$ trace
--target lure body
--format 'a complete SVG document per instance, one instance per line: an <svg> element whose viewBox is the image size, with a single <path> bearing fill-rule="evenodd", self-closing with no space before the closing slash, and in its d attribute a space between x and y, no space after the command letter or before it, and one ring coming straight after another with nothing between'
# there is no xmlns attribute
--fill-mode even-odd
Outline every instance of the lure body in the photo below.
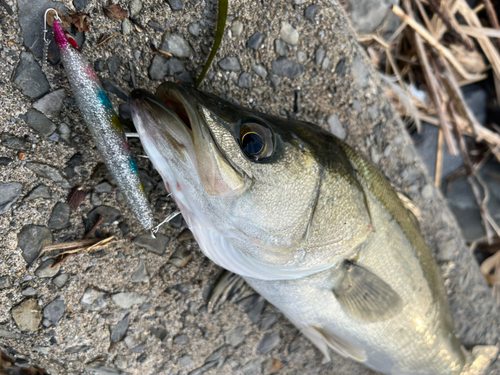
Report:
<svg viewBox="0 0 500 375"><path fill-rule="evenodd" d="M92 136L102 158L118 187L125 197L130 208L145 229L151 229L154 223L153 214L138 174L137 168L119 120L95 73L88 62L77 50L73 48L65 37L63 29L58 21L54 20L53 24L55 41L60 52L62 61L74 95L82 116Z"/></svg>

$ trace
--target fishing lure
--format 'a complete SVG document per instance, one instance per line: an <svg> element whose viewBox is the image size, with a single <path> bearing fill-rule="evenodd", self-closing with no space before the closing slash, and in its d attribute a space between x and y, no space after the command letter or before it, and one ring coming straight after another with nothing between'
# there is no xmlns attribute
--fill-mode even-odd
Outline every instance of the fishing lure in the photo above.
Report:
<svg viewBox="0 0 500 375"><path fill-rule="evenodd" d="M74 95L82 116L93 138L101 157L126 200L130 208L145 229L151 229L153 236L158 227L153 228L154 220L152 211L138 173L137 167L118 117L115 112L95 73L88 62L72 45L66 36L60 20L56 13L53 24L55 42L59 50L64 67Z"/></svg>

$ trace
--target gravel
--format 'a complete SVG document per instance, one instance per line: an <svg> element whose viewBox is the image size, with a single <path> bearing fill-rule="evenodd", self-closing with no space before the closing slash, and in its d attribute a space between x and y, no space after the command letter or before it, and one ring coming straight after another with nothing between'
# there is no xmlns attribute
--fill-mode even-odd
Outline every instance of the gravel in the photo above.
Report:
<svg viewBox="0 0 500 375"><path fill-rule="evenodd" d="M265 333L261 340L258 344L256 349L259 353L263 354L267 354L268 353L279 345L280 341L280 335L279 331L275 331L273 332L269 332Z"/></svg>
<svg viewBox="0 0 500 375"><path fill-rule="evenodd" d="M303 73L303 67L299 64L291 61L283 57L279 57L271 62L271 67L272 73L278 76L292 78L292 79Z"/></svg>
<svg viewBox="0 0 500 375"><path fill-rule="evenodd" d="M51 135L56 129L56 125L51 121L42 113L34 109L29 109L26 115L26 121L29 126L35 130L39 132L45 136Z"/></svg>
<svg viewBox="0 0 500 375"><path fill-rule="evenodd" d="M320 7L316 4L312 4L306 8L304 12L304 16L312 22L314 22L314 20L318 12L319 8Z"/></svg>
<svg viewBox="0 0 500 375"><path fill-rule="evenodd" d="M110 340L112 344L120 341L124 338L126 333L129 326L129 315L127 314L124 318L120 320L117 324L109 326L110 334Z"/></svg>
<svg viewBox="0 0 500 375"><path fill-rule="evenodd" d="M370 75L369 72L357 54L354 58L352 65L352 72L354 79L355 84L361 89L366 88L368 84L370 79Z"/></svg>
<svg viewBox="0 0 500 375"><path fill-rule="evenodd" d="M196 22L194 22L188 25L188 32L194 36L199 36L200 30L200 24Z"/></svg>
<svg viewBox="0 0 500 375"><path fill-rule="evenodd" d="M50 231L47 227L35 225L25 225L17 235L18 242L17 244L23 251L22 255L25 261L30 265L36 260L38 256L44 245L52 244L52 235Z"/></svg>
<svg viewBox="0 0 500 375"><path fill-rule="evenodd" d="M69 274L66 273L62 273L54 278L52 281L54 285L55 285L59 288L63 288L66 284L69 278Z"/></svg>
<svg viewBox="0 0 500 375"><path fill-rule="evenodd" d="M110 56L106 61L108 69L109 75L111 77L113 77L119 69L122 64L122 63L119 57L114 55L112 56Z"/></svg>
<svg viewBox="0 0 500 375"><path fill-rule="evenodd" d="M234 37L238 37L242 35L244 28L244 27L243 23L239 20L234 20L231 25L231 32Z"/></svg>
<svg viewBox="0 0 500 375"><path fill-rule="evenodd" d="M137 265L133 271L130 278L132 282L148 282L149 280L148 273L143 259L139 259L139 261Z"/></svg>
<svg viewBox="0 0 500 375"><path fill-rule="evenodd" d="M181 36L177 34L171 34L166 36L160 48L165 51L171 53L174 57L185 58L192 56L192 50L186 40Z"/></svg>
<svg viewBox="0 0 500 375"><path fill-rule="evenodd" d="M180 0L166 0L170 7L172 11L179 11L183 9L183 2Z"/></svg>
<svg viewBox="0 0 500 375"><path fill-rule="evenodd" d="M281 21L280 33L280 37L282 41L291 45L297 45L299 41L299 35L298 31L294 28L293 28L291 24L285 21Z"/></svg>
<svg viewBox="0 0 500 375"><path fill-rule="evenodd" d="M48 227L52 229L60 230L65 228L70 225L69 218L70 220L71 206L66 203L58 202L54 207L51 215L48 221Z"/></svg>
<svg viewBox="0 0 500 375"><path fill-rule="evenodd" d="M63 315L65 310L65 305L63 300L58 298L47 304L43 309L43 318L48 320L52 325L56 325Z"/></svg>
<svg viewBox="0 0 500 375"><path fill-rule="evenodd" d="M96 289L92 288L87 288L84 293L80 301L81 306L84 308L91 311L97 311L101 310L107 306L107 303L105 299L105 293Z"/></svg>
<svg viewBox="0 0 500 375"><path fill-rule="evenodd" d="M252 66L252 70L259 76L263 78L266 78L267 74L267 70L266 69L263 65L259 64L260 65L254 65Z"/></svg>
<svg viewBox="0 0 500 375"><path fill-rule="evenodd" d="M5 182L7 183L0 182L0 214L3 214L9 210L11 206L16 200L20 196L23 186L23 185L17 182Z"/></svg>
<svg viewBox="0 0 500 375"><path fill-rule="evenodd" d="M249 48L256 50L260 47L263 41L263 37L261 33L258 31L257 31L249 38L246 44L246 47Z"/></svg>
<svg viewBox="0 0 500 375"><path fill-rule="evenodd" d="M226 56L218 62L219 67L224 70L229 71L239 71L241 70L241 66L239 61L237 57L230 56Z"/></svg>
<svg viewBox="0 0 500 375"><path fill-rule="evenodd" d="M60 264L54 267L53 266L55 262L55 260L51 258L50 258L42 262L41 263L35 272L35 275L40 278L51 278L55 276L59 272L60 268Z"/></svg>
<svg viewBox="0 0 500 375"><path fill-rule="evenodd" d="M252 74L247 72L242 72L244 73L241 73L238 79L238 86L242 88L250 88L252 84Z"/></svg>
<svg viewBox="0 0 500 375"><path fill-rule="evenodd" d="M30 149L31 147L31 143L28 139L17 137L9 133L4 132L0 136L1 141L2 139L2 145L8 148L16 150L21 150L26 151Z"/></svg>
<svg viewBox="0 0 500 375"><path fill-rule="evenodd" d="M35 102L33 104L33 108L37 110L46 116L53 118L59 117L61 111L63 106L63 101L66 96L66 91L62 88L47 94Z"/></svg>
<svg viewBox="0 0 500 375"><path fill-rule="evenodd" d="M27 96L31 99L36 99L44 95L50 90L50 86L45 75L36 61L32 53L28 52L22 52L20 56L20 61L15 71L12 79L14 84L21 90L23 94Z"/></svg>
<svg viewBox="0 0 500 375"><path fill-rule="evenodd" d="M18 327L22 331L36 331L38 328L42 319L42 314L41 309L36 300L30 298L26 299L17 306L12 309L12 316L16 323Z"/></svg>
<svg viewBox="0 0 500 375"><path fill-rule="evenodd" d="M285 43L281 40L279 39L275 39L274 42L274 49L277 55L278 54L280 56L286 57L288 53L287 50Z"/></svg>

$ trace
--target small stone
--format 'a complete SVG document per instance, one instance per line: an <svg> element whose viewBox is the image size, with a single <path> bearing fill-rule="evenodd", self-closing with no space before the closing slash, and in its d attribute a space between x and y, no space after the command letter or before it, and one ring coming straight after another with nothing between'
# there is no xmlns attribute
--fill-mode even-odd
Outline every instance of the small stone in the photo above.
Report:
<svg viewBox="0 0 500 375"><path fill-rule="evenodd" d="M58 230L66 228L70 225L69 221L71 210L71 206L66 203L59 202L55 205L51 215L48 221L48 226L49 228Z"/></svg>
<svg viewBox="0 0 500 375"><path fill-rule="evenodd" d="M182 10L183 6L183 4L181 0L166 0L173 12L174 11L178 11Z"/></svg>
<svg viewBox="0 0 500 375"><path fill-rule="evenodd" d="M163 341L166 337L168 333L167 330L161 327L154 327L150 328L149 332L154 335L161 341ZM138 308L141 310L142 305Z"/></svg>
<svg viewBox="0 0 500 375"><path fill-rule="evenodd" d="M106 92L111 93L123 100L126 101L128 100L128 93L112 81L105 79L102 80L103 88L104 88Z"/></svg>
<svg viewBox="0 0 500 375"><path fill-rule="evenodd" d="M70 129L68 125L64 123L61 123L58 127L58 131L62 139L67 142L70 143L71 130Z"/></svg>
<svg viewBox="0 0 500 375"><path fill-rule="evenodd" d="M260 65L254 65L252 68L253 71L258 75L263 78L266 78L267 74L267 72L266 68L262 65L258 64Z"/></svg>
<svg viewBox="0 0 500 375"><path fill-rule="evenodd" d="M226 354L227 348L228 347L222 346L215 351L208 357L205 359L205 363L209 363L217 361Z"/></svg>
<svg viewBox="0 0 500 375"><path fill-rule="evenodd" d="M0 336L1 338L10 339L19 339L23 336L20 334L15 332L11 332L6 330L0 329Z"/></svg>
<svg viewBox="0 0 500 375"><path fill-rule="evenodd" d="M368 114L371 120L374 121L375 121L379 114L378 104L373 104L368 107Z"/></svg>
<svg viewBox="0 0 500 375"><path fill-rule="evenodd" d="M40 177L49 179L59 184L65 188L70 188L71 186L58 169L50 165L42 163L36 162L29 162L24 166L29 169L33 172Z"/></svg>
<svg viewBox="0 0 500 375"><path fill-rule="evenodd" d="M128 366L127 357L123 355L117 355L114 361L115 366L119 369L122 370L127 370L128 368Z"/></svg>
<svg viewBox="0 0 500 375"><path fill-rule="evenodd" d="M29 126L35 130L39 132L45 136L51 135L56 129L56 125L51 121L42 113L34 109L29 109L26 114L26 121Z"/></svg>
<svg viewBox="0 0 500 375"><path fill-rule="evenodd" d="M138 342L133 336L129 335L125 337L124 341L127 347L130 349L136 346L137 346Z"/></svg>
<svg viewBox="0 0 500 375"><path fill-rule="evenodd" d="M336 114L330 114L326 119L326 121L329 127L331 133L343 141L346 137L346 132L344 128L342 123Z"/></svg>
<svg viewBox="0 0 500 375"><path fill-rule="evenodd" d="M239 71L241 70L241 66L238 57L228 56L221 59L218 63L219 67L224 70L229 71Z"/></svg>
<svg viewBox="0 0 500 375"><path fill-rule="evenodd" d="M7 183L0 182L0 215L8 211L12 205L20 195L23 187L23 185L17 182L5 182Z"/></svg>
<svg viewBox="0 0 500 375"><path fill-rule="evenodd" d="M42 319L42 313L40 307L35 299L26 299L17 306L12 309L12 315L17 325L21 331L33 331L37 330Z"/></svg>
<svg viewBox="0 0 500 375"><path fill-rule="evenodd" d="M30 142L26 139L21 138L19 137L15 137L14 135L5 132L0 135L0 139L2 140L2 145L6 147L11 149L18 150L26 151L30 149L31 147L31 142Z"/></svg>
<svg viewBox="0 0 500 375"><path fill-rule="evenodd" d="M94 64L94 70L98 72L102 72L104 69L105 64L103 60L96 60Z"/></svg>
<svg viewBox="0 0 500 375"><path fill-rule="evenodd" d="M282 40L278 39L275 39L274 44L274 49L276 53L280 56L286 57L287 55L287 49L285 44Z"/></svg>
<svg viewBox="0 0 500 375"><path fill-rule="evenodd" d="M281 22L280 35L280 39L284 41L286 43L293 45L297 45L299 40L299 34L296 29L291 26L290 23L286 22L287 21L283 21Z"/></svg>
<svg viewBox="0 0 500 375"><path fill-rule="evenodd" d="M129 325L129 316L128 314L121 320L120 320L117 324L109 326L110 334L110 340L112 344L121 341L125 335Z"/></svg>
<svg viewBox="0 0 500 375"><path fill-rule="evenodd" d="M169 241L169 237L162 234L156 234L156 238L152 238L150 234L143 234L131 240L133 243L154 253L159 255L163 255L165 253L167 245Z"/></svg>
<svg viewBox="0 0 500 375"><path fill-rule="evenodd" d="M87 372L92 374L109 375L125 375L129 373L124 373L120 371L110 367L105 366L105 364L101 362L93 362L90 364L85 366L84 369Z"/></svg>
<svg viewBox="0 0 500 375"><path fill-rule="evenodd" d="M174 76L174 81L179 81L188 84L193 85L194 83L194 81L190 73L186 71L184 72L183 72Z"/></svg>
<svg viewBox="0 0 500 375"><path fill-rule="evenodd" d="M273 332L267 332L263 337L257 346L257 351L262 354L266 354L279 345L280 341L280 336L279 331L275 331Z"/></svg>
<svg viewBox="0 0 500 375"><path fill-rule="evenodd" d="M6 157L0 157L0 166L6 166L10 164L13 160L13 159Z"/></svg>
<svg viewBox="0 0 500 375"><path fill-rule="evenodd" d="M156 31L161 32L163 32L165 28L159 23L151 20L149 21L148 22L148 26L149 26Z"/></svg>
<svg viewBox="0 0 500 375"><path fill-rule="evenodd" d="M108 303L104 300L105 293L92 288L87 288L84 293L79 303L86 309L92 311L98 311L104 308Z"/></svg>
<svg viewBox="0 0 500 375"><path fill-rule="evenodd" d="M99 193L106 193L111 192L112 188L112 187L109 183L105 182L102 182L94 187L94 190Z"/></svg>
<svg viewBox="0 0 500 375"><path fill-rule="evenodd" d="M391 155L392 151L392 147L389 143L385 148L383 152L385 157L389 157Z"/></svg>
<svg viewBox="0 0 500 375"><path fill-rule="evenodd" d="M270 82L271 87L276 88L277 88L281 80L280 78L272 74L268 74L269 84Z"/></svg>
<svg viewBox="0 0 500 375"><path fill-rule="evenodd" d="M35 275L40 278L49 278L53 277L59 272L60 268L60 264L53 268L52 267L55 262L54 258L49 258L41 263L39 267L35 270Z"/></svg>
<svg viewBox="0 0 500 375"><path fill-rule="evenodd" d="M37 294L38 293L36 289L30 286L22 290L21 294L24 296L36 296Z"/></svg>
<svg viewBox="0 0 500 375"><path fill-rule="evenodd" d="M143 3L142 5L142 0L132 0L129 6L129 10L131 18L132 17L134 17L138 15L142 9Z"/></svg>
<svg viewBox="0 0 500 375"><path fill-rule="evenodd" d="M312 4L306 8L304 14L306 18L313 22L316 15L317 15L319 8L320 7L316 4Z"/></svg>
<svg viewBox="0 0 500 375"><path fill-rule="evenodd" d="M12 282L9 276L1 276L0 279L0 290L8 288L12 286Z"/></svg>
<svg viewBox="0 0 500 375"><path fill-rule="evenodd" d="M107 62L108 70L110 78L111 77L113 77L118 70L122 64L121 59L120 61L119 57L113 55L108 58L106 62Z"/></svg>
<svg viewBox="0 0 500 375"><path fill-rule="evenodd" d="M243 32L243 30L244 26L242 22L238 20L234 20L232 23L231 28L231 32L234 37L239 37Z"/></svg>
<svg viewBox="0 0 500 375"><path fill-rule="evenodd" d="M188 32L194 36L199 36L200 31L200 27L199 23L195 22L188 25Z"/></svg>
<svg viewBox="0 0 500 375"><path fill-rule="evenodd" d="M149 281L148 273L144 262L143 259L139 259L139 260L138 264L134 270L131 275L131 281L134 282L145 282Z"/></svg>
<svg viewBox="0 0 500 375"><path fill-rule="evenodd" d="M121 213L117 209L113 207L103 205L95 208L86 217L93 223L97 222L99 214L104 218L100 225L107 226L112 224L116 221L121 217Z"/></svg>
<svg viewBox="0 0 500 375"><path fill-rule="evenodd" d="M34 108L46 116L54 118L58 117L61 111L63 105L63 101L66 96L66 93L64 89L58 89L44 96L33 104L33 108Z"/></svg>
<svg viewBox="0 0 500 375"><path fill-rule="evenodd" d="M320 66L324 58L325 54L325 50L320 48L318 48L315 52L315 63Z"/></svg>
<svg viewBox="0 0 500 375"><path fill-rule="evenodd" d="M271 313L267 315L260 321L259 328L264 331L269 329L270 328L276 323L277 319L277 315L273 313Z"/></svg>
<svg viewBox="0 0 500 375"><path fill-rule="evenodd" d="M187 42L182 36L175 34L170 34L165 37L161 46L161 49L170 53L176 57L186 58L191 56L192 52L191 48Z"/></svg>
<svg viewBox="0 0 500 375"><path fill-rule="evenodd" d="M167 59L163 56L159 54L156 54L153 58L148 70L148 74L151 79L154 80L162 80L165 78L166 74L166 66L165 66Z"/></svg>
<svg viewBox="0 0 500 375"><path fill-rule="evenodd" d="M56 285L58 288L62 288L67 282L69 278L69 274L65 273L64 273L55 277L52 281L52 283Z"/></svg>
<svg viewBox="0 0 500 375"><path fill-rule="evenodd" d="M232 347L236 347L243 343L246 337L244 333L245 329L245 326L238 326L225 334L225 343L231 345Z"/></svg>
<svg viewBox="0 0 500 375"><path fill-rule="evenodd" d="M142 351L146 346L146 344L140 344L136 346L131 349L130 350L131 353L138 353Z"/></svg>
<svg viewBox="0 0 500 375"><path fill-rule="evenodd" d="M346 60L347 59L343 58L339 60L336 66L334 71L339 77L343 77L343 76L345 72L345 66Z"/></svg>
<svg viewBox="0 0 500 375"><path fill-rule="evenodd" d="M304 63L307 59L307 54L303 51L298 51L297 54L297 61L300 63Z"/></svg>
<svg viewBox="0 0 500 375"><path fill-rule="evenodd" d="M183 246L179 246L174 252L171 256L168 261L168 263L172 264L179 268L180 268L186 265L193 257L193 253L189 250L187 249Z"/></svg>
<svg viewBox="0 0 500 375"><path fill-rule="evenodd" d="M261 313L263 309L266 302L264 298L257 294L254 294L242 300L237 303L247 314L250 320L255 324L259 321Z"/></svg>
<svg viewBox="0 0 500 375"><path fill-rule="evenodd" d="M189 341L188 337L184 334L179 334L173 337L173 343L179 345L184 345L188 343Z"/></svg>
<svg viewBox="0 0 500 375"><path fill-rule="evenodd" d="M122 34L124 35L128 35L132 32L133 28L133 24L132 23L128 18L124 18L121 25L122 29ZM108 64L108 68L109 70L109 66Z"/></svg>
<svg viewBox="0 0 500 375"><path fill-rule="evenodd" d="M184 71L184 68L181 63L177 58L170 58L165 62L166 74L168 76L173 76Z"/></svg>
<svg viewBox="0 0 500 375"><path fill-rule="evenodd" d="M88 0L73 0L73 4L76 10L79 11L83 10L87 4Z"/></svg>
<svg viewBox="0 0 500 375"><path fill-rule="evenodd" d="M263 41L263 37L261 33L258 31L257 31L249 38L246 44L247 49L248 48L251 48L256 50L259 48Z"/></svg>
<svg viewBox="0 0 500 375"><path fill-rule="evenodd" d="M261 369L262 365L262 361L258 358L251 360L241 367L241 371L242 371L244 375L261 375L262 373Z"/></svg>
<svg viewBox="0 0 500 375"><path fill-rule="evenodd" d="M362 89L366 87L368 85L370 78L370 74L369 72L362 61L359 57L360 56L356 55L353 60L352 67L352 72L354 79L355 83L358 87Z"/></svg>
<svg viewBox="0 0 500 375"><path fill-rule="evenodd" d="M134 292L124 292L122 293L118 293L111 296L112 299L115 304L119 307L126 309L131 307L134 305L142 304L146 299L147 297Z"/></svg>
<svg viewBox="0 0 500 375"><path fill-rule="evenodd" d="M181 242L189 240L194 239L194 237L191 231L187 228L185 228L176 238L178 242Z"/></svg>
<svg viewBox="0 0 500 375"><path fill-rule="evenodd" d="M32 53L28 52L21 52L20 57L20 61L13 75L12 81L22 92L25 95L32 99L36 99L42 96L50 90L50 86L45 75L36 61Z"/></svg>
<svg viewBox="0 0 500 375"><path fill-rule="evenodd" d="M283 57L279 57L271 62L271 67L272 73L278 76L292 78L292 79L303 72L303 68L300 64L293 62Z"/></svg>
<svg viewBox="0 0 500 375"><path fill-rule="evenodd" d="M398 0L386 0L382 1L364 0L358 0L354 1L349 1L349 7L347 11L353 27L358 34L371 34L376 28L380 26L390 11L392 5L398 4Z"/></svg>
<svg viewBox="0 0 500 375"><path fill-rule="evenodd" d="M375 165L379 163L382 157L382 155L374 148L376 147L371 147L370 150L370 156L372 161Z"/></svg>
<svg viewBox="0 0 500 375"><path fill-rule="evenodd" d="M52 325L56 325L57 323L64 313L65 309L65 305L63 300L59 298L57 298L45 306L43 310L43 317L49 321Z"/></svg>
<svg viewBox="0 0 500 375"><path fill-rule="evenodd" d="M18 241L18 246L22 249L23 253L23 257L30 266L37 258L44 245L52 244L52 235L50 231L47 227L34 225L25 225L17 235Z"/></svg>
<svg viewBox="0 0 500 375"><path fill-rule="evenodd" d="M250 88L251 86L252 77L251 73L245 72L244 72L240 74L237 85L242 88Z"/></svg>
<svg viewBox="0 0 500 375"><path fill-rule="evenodd" d="M53 142L55 142L59 140L59 134L56 132L53 133L47 137L47 139Z"/></svg>
<svg viewBox="0 0 500 375"><path fill-rule="evenodd" d="M93 206L98 206L102 204L102 202L100 198L98 193L94 192L92 192L90 201Z"/></svg>

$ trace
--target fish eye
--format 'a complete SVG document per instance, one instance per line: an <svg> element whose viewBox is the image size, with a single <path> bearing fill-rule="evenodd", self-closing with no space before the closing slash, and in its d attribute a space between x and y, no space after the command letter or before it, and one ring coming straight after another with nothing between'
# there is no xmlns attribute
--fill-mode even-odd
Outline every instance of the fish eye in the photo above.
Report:
<svg viewBox="0 0 500 375"><path fill-rule="evenodd" d="M252 161L259 161L272 155L274 148L272 133L270 129L257 123L245 123L240 127L239 142L241 148L245 155Z"/></svg>

